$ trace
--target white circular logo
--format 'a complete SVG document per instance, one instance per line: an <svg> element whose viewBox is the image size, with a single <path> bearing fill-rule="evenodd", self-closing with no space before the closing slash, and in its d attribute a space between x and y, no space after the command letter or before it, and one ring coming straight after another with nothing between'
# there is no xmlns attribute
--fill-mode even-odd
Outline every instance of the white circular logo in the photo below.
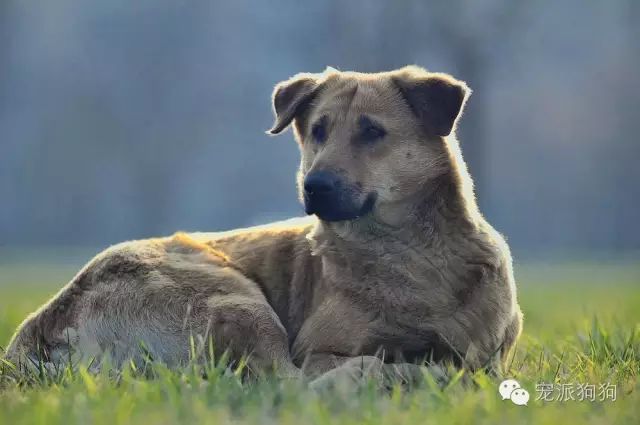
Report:
<svg viewBox="0 0 640 425"><path fill-rule="evenodd" d="M530 396L527 390L523 389L517 381L512 379L508 379L501 382L498 389L499 393L503 400L510 399L515 405L527 405L529 400Z"/></svg>

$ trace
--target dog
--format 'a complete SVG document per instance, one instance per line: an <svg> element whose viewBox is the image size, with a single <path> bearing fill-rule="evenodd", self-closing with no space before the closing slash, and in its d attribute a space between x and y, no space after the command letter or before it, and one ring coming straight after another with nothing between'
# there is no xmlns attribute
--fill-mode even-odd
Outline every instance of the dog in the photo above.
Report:
<svg viewBox="0 0 640 425"><path fill-rule="evenodd" d="M504 239L480 214L454 131L470 92L466 84L446 74L429 72L415 65L380 73L341 72L330 68L319 74L302 73L276 85L272 99L276 122L268 133L276 135L291 126L302 156L297 179L300 200L310 218L298 224L284 223L221 233L186 233L114 245L95 257L56 295L21 324L8 346L5 358L17 364L38 358L46 363L107 358L116 366L148 355L173 367L189 362L195 344L202 352L213 339L216 353L227 352L232 360L245 356L252 371L273 372L279 377L317 377L341 368L412 366L420 362L499 371L522 330L522 314L518 305L510 251Z"/></svg>

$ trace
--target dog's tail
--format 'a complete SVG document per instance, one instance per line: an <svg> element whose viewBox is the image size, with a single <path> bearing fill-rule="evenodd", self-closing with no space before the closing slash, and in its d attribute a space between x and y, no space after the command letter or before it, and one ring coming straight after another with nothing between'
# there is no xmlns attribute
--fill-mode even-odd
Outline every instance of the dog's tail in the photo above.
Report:
<svg viewBox="0 0 640 425"><path fill-rule="evenodd" d="M0 352L0 367L5 372L9 369L21 371L36 368L42 372L42 368L55 365L57 367L69 359L69 337L70 321L73 316L74 308L74 300L77 296L79 291L77 281L83 275L77 274L69 284L64 287L44 305L30 315L20 324L12 337L4 353Z"/></svg>

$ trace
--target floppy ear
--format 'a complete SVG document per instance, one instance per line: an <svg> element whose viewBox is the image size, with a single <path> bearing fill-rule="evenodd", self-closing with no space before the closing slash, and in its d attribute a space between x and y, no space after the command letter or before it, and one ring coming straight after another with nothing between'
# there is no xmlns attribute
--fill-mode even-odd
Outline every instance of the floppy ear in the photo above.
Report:
<svg viewBox="0 0 640 425"><path fill-rule="evenodd" d="M267 133L274 135L280 133L287 128L295 117L301 113L304 108L312 99L317 91L318 83L316 77L311 74L299 74L286 81L281 82L276 85L272 97L275 116L275 122L272 128Z"/></svg>
<svg viewBox="0 0 640 425"><path fill-rule="evenodd" d="M402 70L399 75L392 77L393 81L397 86L413 112L420 120L429 134L437 136L446 136L450 134L456 122L471 91L464 82L455 79L448 74L436 73L430 73L420 68L414 67L409 67Z"/></svg>

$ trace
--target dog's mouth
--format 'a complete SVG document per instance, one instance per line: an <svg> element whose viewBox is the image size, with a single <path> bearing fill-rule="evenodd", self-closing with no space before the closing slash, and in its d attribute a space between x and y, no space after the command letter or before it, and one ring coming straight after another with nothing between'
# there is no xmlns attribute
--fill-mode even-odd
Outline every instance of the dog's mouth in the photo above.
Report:
<svg viewBox="0 0 640 425"><path fill-rule="evenodd" d="M367 215L373 210L377 197L376 192L371 192L366 196L365 201L358 205L353 200L335 199L328 199L316 196L305 196L305 212L310 215L314 214L320 219L328 222L347 221L357 219Z"/></svg>
<svg viewBox="0 0 640 425"><path fill-rule="evenodd" d="M364 216L368 214L372 211L374 206L377 199L377 193L373 192L372 192L367 195L367 196L362 206L359 214L357 218L360 217Z"/></svg>

